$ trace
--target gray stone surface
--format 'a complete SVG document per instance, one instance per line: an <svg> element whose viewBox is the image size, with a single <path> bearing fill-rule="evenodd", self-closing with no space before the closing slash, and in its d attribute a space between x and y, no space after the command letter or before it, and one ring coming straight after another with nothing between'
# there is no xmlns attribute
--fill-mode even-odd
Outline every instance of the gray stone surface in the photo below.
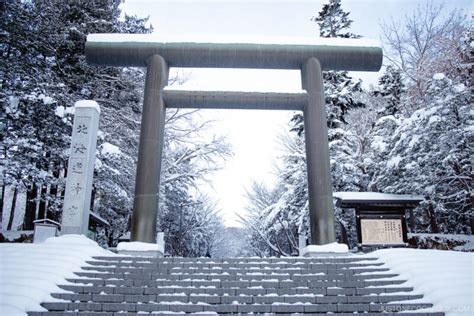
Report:
<svg viewBox="0 0 474 316"><path fill-rule="evenodd" d="M164 256L163 252L159 251L137 251L125 250L121 250L117 252L123 255L127 255L139 257L144 257L159 258Z"/></svg>
<svg viewBox="0 0 474 316"><path fill-rule="evenodd" d="M86 42L86 62L97 65L145 67L147 62L151 56L158 54L164 57L171 66L178 67L233 68L278 69L300 69L302 64L308 59L313 57L320 60L324 70L373 71L378 71L381 66L383 57L381 48L366 45L361 47L321 45L282 45L260 44L230 44L208 43L163 43L125 42L121 41L113 42L109 40L102 42Z"/></svg>
<svg viewBox="0 0 474 316"><path fill-rule="evenodd" d="M145 84L145 92L142 117L138 157L136 178L135 193L131 229L131 240L152 243L156 243L156 226L158 207L158 201L164 129L165 117L165 106L162 96L162 90L168 83L168 75L169 71L167 62L160 55L154 55L147 58L143 66L147 65L147 72Z"/></svg>
<svg viewBox="0 0 474 316"><path fill-rule="evenodd" d="M76 102L70 152L68 163L68 172L67 176L63 210L61 234L80 234L87 235L88 229L93 174L94 168L97 137L100 110L97 104L90 101L85 105L80 101Z"/></svg>
<svg viewBox="0 0 474 316"><path fill-rule="evenodd" d="M340 316L361 313L365 316L372 315L395 316L395 312L403 311L409 313L418 309L430 307L431 304L412 304L405 300L422 298L422 295L411 295L412 287L392 287L392 280L384 280L388 285L377 288L365 288L367 282L358 280L351 269L334 268L350 262L345 260L336 260L337 264L330 264L332 259L318 259L321 266L332 266L331 273L322 275L314 275L315 271L308 268L300 269L300 274L289 274L284 276L292 281L274 281L275 277L272 272L281 273L285 266L279 261L248 259L247 269L245 263L235 260L225 263L227 271L232 271L231 267L238 266L243 275L232 274L236 277L246 277L245 281L237 280L229 281L226 274L217 274L212 267L217 265L210 260L173 258L161 258L149 263L154 265L156 269L148 268L145 273L138 268L131 274L126 274L122 271L117 272L97 273L91 270L78 271L77 275L84 277L95 277L100 279L74 279L70 281L85 283L95 281L100 286L69 286L63 287L79 294L63 293L52 294L54 298L68 299L72 302L47 302L42 305L52 311L38 314L29 313L30 316L51 316L55 313L82 316L88 315L92 313L117 316L132 315L136 316L151 312L182 312L191 313L216 312L220 314L241 313L271 313L282 316L297 313L316 315L330 312ZM132 261L126 264L139 263L139 258L103 258L103 266L93 265L95 267L110 267L104 263L118 263L122 261ZM386 278L388 274L378 274L377 268L366 267L364 272L376 272L370 276L378 278ZM312 260L302 259L289 264L294 264L309 267L313 266ZM196 274L195 269L200 263L204 266L202 271L207 271L207 275ZM164 264L169 266L159 274L154 273ZM422 313L416 316L442 316L443 315ZM155 275L159 275L162 281L151 280ZM170 275L177 272L185 274L179 275ZM175 263L180 269L173 269ZM265 274L252 274L258 271ZM275 269L264 269L271 266Z"/></svg>
<svg viewBox="0 0 474 316"><path fill-rule="evenodd" d="M213 91L195 91L173 90L164 90L163 97L167 108L219 109L225 105L225 109L266 110L283 110L302 111L308 103L308 95L304 93L271 93L249 92Z"/></svg>

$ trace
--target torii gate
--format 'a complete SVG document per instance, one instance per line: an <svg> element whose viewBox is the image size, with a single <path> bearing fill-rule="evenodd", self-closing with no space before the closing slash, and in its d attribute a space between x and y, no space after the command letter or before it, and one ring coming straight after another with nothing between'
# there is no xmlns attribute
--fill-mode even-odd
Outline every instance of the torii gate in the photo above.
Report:
<svg viewBox="0 0 474 316"><path fill-rule="evenodd" d="M383 57L381 48L362 40L348 39L324 42L320 45L256 44L226 44L183 42L179 43L153 42L151 37L138 35L108 34L93 34L88 36L85 49L87 62L94 65L136 67L147 67L142 118L131 232L132 241L156 243L156 224L165 115L165 108L250 109L292 110L303 110L306 148L311 239L310 243L316 246L335 242L333 200L329 157L327 125L322 70L371 71L379 71ZM239 68L290 69L301 69L302 87L307 93L263 93L163 90L168 82L169 67Z"/></svg>

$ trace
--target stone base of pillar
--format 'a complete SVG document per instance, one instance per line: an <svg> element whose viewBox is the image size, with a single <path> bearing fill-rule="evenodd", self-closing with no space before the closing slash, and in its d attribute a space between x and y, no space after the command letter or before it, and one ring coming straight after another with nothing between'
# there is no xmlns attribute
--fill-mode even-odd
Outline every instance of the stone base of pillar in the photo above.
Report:
<svg viewBox="0 0 474 316"><path fill-rule="evenodd" d="M307 246L300 250L300 257L314 258L317 257L333 257L346 256L350 254L348 248L346 244L331 243L324 245L311 245Z"/></svg>
<svg viewBox="0 0 474 316"><path fill-rule="evenodd" d="M118 254L120 255L124 255L136 257L140 257L157 258L161 258L164 256L163 252L159 251L142 251L124 250L117 250Z"/></svg>
<svg viewBox="0 0 474 316"><path fill-rule="evenodd" d="M130 242L121 242L118 244L116 249L118 254L123 255L135 256L140 257L146 257L159 258L164 256L164 249L165 249L163 233L158 233L157 243Z"/></svg>

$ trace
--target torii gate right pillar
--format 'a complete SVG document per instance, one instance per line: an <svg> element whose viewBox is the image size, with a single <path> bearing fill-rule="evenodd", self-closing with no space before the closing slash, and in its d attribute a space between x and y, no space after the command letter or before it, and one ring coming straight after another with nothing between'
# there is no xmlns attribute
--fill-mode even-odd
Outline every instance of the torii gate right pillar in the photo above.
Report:
<svg viewBox="0 0 474 316"><path fill-rule="evenodd" d="M312 57L305 62L301 70L302 88L307 91L309 97L309 101L307 105L303 110L307 165L308 189L309 208L311 237L310 244L315 245L322 245L335 242L334 219L334 210L332 196L332 185L330 167L328 139L326 111L325 106L324 89L322 77L322 71L320 63L316 58Z"/></svg>

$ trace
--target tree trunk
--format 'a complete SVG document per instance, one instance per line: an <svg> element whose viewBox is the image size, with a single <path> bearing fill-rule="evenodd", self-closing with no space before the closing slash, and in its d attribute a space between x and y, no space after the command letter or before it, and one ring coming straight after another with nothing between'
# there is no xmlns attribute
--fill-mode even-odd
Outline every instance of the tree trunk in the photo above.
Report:
<svg viewBox="0 0 474 316"><path fill-rule="evenodd" d="M39 206L38 219L45 219L46 217L46 200L45 202L44 197L46 194L47 190L47 186L42 184L40 187L40 199Z"/></svg>
<svg viewBox="0 0 474 316"><path fill-rule="evenodd" d="M428 214L432 231L434 233L439 233L439 229L437 225L436 216L432 203L430 203L428 207Z"/></svg>
<svg viewBox="0 0 474 316"><path fill-rule="evenodd" d="M56 203L54 202L50 202L50 204L48 208L47 209L47 218L55 221L59 221L59 216L60 210L56 209L56 207L53 208L52 206L56 206ZM58 186L56 185L51 185L50 188L49 195L53 198L57 198L58 192Z"/></svg>
<svg viewBox="0 0 474 316"><path fill-rule="evenodd" d="M34 228L34 224L33 222L36 218L36 212L37 200L36 200L38 188L37 188L36 184L33 184L27 192L26 198L27 198L24 218L23 223L23 229L26 230L33 230Z"/></svg>
<svg viewBox="0 0 474 316"><path fill-rule="evenodd" d="M341 242L345 244L349 247L350 247L347 230L344 225L340 222L339 221L341 232Z"/></svg>
<svg viewBox="0 0 474 316"><path fill-rule="evenodd" d="M410 218L409 220L410 232L412 233L416 233L416 224L414 215L414 211L411 207L411 209L409 209L409 214Z"/></svg>
<svg viewBox="0 0 474 316"><path fill-rule="evenodd" d="M8 220L7 230L11 230L12 228L13 221L15 213L15 211L16 203L18 190L15 186L12 199L12 204L11 208L9 222Z"/></svg>
<svg viewBox="0 0 474 316"><path fill-rule="evenodd" d="M1 195L0 206L0 230L4 229L3 228L3 208L5 193L5 185L2 185Z"/></svg>

